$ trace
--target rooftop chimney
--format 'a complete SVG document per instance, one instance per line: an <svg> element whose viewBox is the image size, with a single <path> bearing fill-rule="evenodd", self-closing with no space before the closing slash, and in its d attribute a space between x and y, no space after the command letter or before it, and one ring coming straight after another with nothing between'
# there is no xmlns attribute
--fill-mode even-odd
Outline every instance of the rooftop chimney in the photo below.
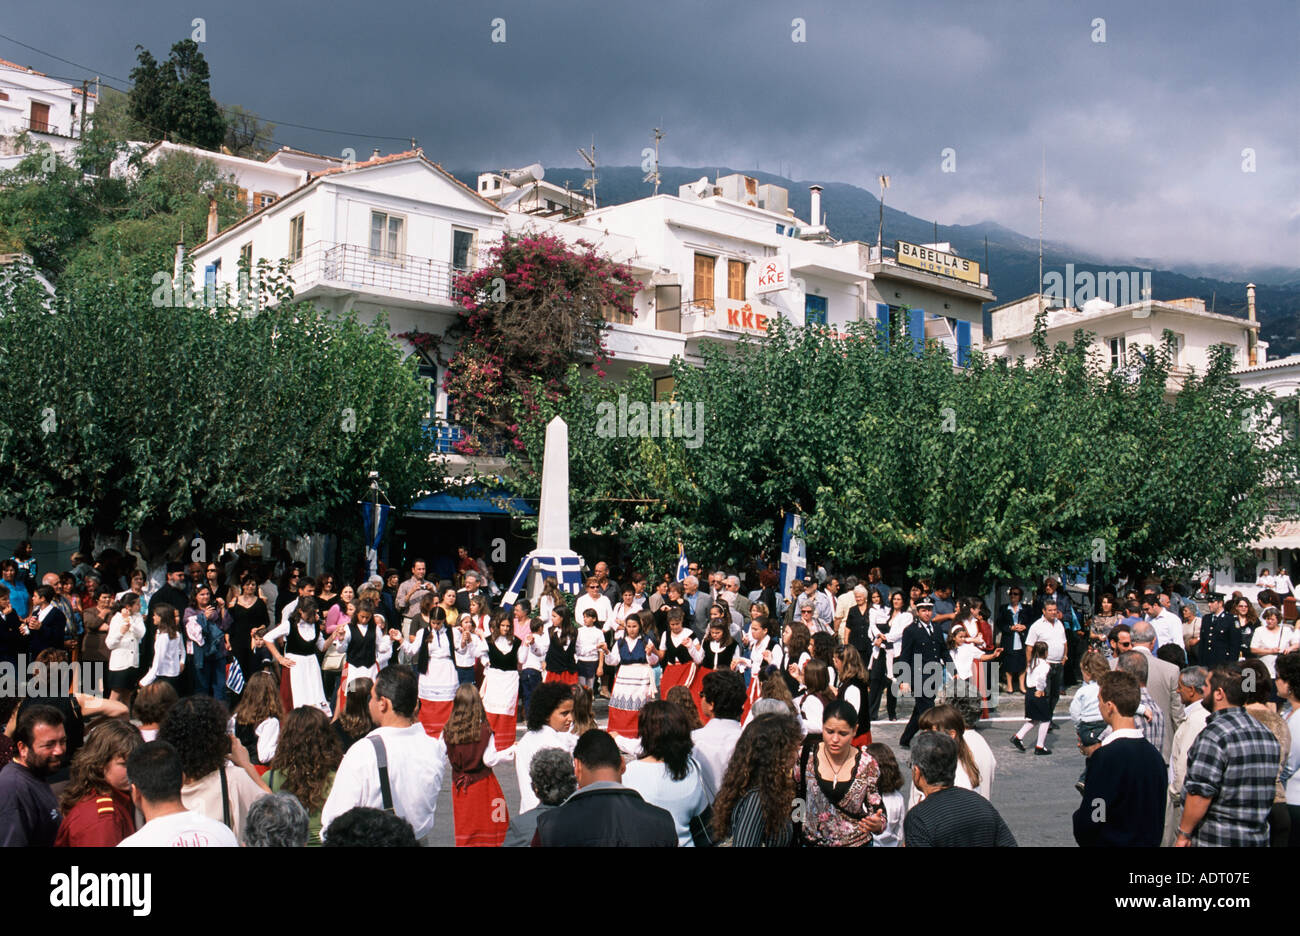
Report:
<svg viewBox="0 0 1300 936"><path fill-rule="evenodd" d="M376 147L373 150L370 159L373 160L380 158L380 149Z"/></svg>
<svg viewBox="0 0 1300 936"><path fill-rule="evenodd" d="M821 209L821 193L824 189L819 185L813 184L810 188L810 226L815 228L822 224Z"/></svg>
<svg viewBox="0 0 1300 936"><path fill-rule="evenodd" d="M219 226L217 203L215 198L210 198L208 215L207 220L207 239L211 240L217 235Z"/></svg>
<svg viewBox="0 0 1300 936"><path fill-rule="evenodd" d="M1257 325L1256 306L1256 289L1255 284L1249 283L1246 288L1247 292L1247 302L1248 320L1252 326ZM1247 335L1249 362L1250 367L1256 365L1258 355L1257 344L1258 340L1257 329L1253 327L1248 329Z"/></svg>

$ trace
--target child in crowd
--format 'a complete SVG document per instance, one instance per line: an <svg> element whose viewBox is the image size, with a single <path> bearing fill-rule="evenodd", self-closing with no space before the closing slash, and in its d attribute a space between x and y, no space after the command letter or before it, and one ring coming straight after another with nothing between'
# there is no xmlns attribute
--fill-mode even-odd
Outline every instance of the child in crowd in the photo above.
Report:
<svg viewBox="0 0 1300 936"><path fill-rule="evenodd" d="M1052 715L1048 702L1047 689L1050 667L1047 661L1048 645L1042 640L1033 645L1029 671L1026 678L1027 691L1025 701L1025 723L1011 739L1011 744L1021 751L1025 751L1022 740L1036 725L1038 732L1034 755L1047 755L1052 752L1045 746Z"/></svg>
<svg viewBox="0 0 1300 936"><path fill-rule="evenodd" d="M1089 651L1081 658L1080 667L1084 682L1075 693L1070 705L1070 715L1076 731L1080 748L1085 749L1100 743L1106 724L1101 716L1099 708L1099 679L1111 670L1103 655L1095 651ZM1076 788L1082 792L1089 762L1085 760L1084 768L1076 783Z"/></svg>
<svg viewBox="0 0 1300 936"><path fill-rule="evenodd" d="M885 743L873 743L866 746L866 751L875 758L880 770L877 786L885 808L887 824L884 831L874 836L871 844L875 847L897 847L903 844L903 822L906 811L906 801L902 792L904 781L901 769L891 748Z"/></svg>
<svg viewBox="0 0 1300 936"><path fill-rule="evenodd" d="M605 641L596 610L589 608L583 612L583 620L578 631L575 654L578 670L578 684L588 689L593 689L601 658L605 649Z"/></svg>

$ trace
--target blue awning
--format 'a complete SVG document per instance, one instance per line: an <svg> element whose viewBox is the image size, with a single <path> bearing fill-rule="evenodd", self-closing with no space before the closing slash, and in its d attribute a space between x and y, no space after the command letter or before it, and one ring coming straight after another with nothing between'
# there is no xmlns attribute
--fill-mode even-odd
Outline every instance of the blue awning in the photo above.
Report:
<svg viewBox="0 0 1300 936"><path fill-rule="evenodd" d="M465 497L446 492L425 496L414 503L407 514L471 515L488 516L507 516L515 512L533 516L537 511L521 499L507 496L503 493L495 497L477 492L467 492Z"/></svg>

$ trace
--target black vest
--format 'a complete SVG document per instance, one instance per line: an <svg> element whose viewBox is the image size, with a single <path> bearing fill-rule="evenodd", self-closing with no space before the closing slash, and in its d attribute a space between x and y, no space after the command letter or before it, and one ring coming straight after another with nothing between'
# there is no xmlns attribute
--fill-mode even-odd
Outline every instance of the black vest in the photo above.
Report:
<svg viewBox="0 0 1300 936"><path fill-rule="evenodd" d="M286 638L285 652L302 656L310 656L318 653L316 642L321 637L319 620L314 623L314 636L310 642L302 638L299 631L300 621L291 620L289 624L289 632Z"/></svg>
<svg viewBox="0 0 1300 936"><path fill-rule="evenodd" d="M354 621L348 623L350 637L346 652L347 665L362 668L376 666L376 642L377 626L373 618L363 637Z"/></svg>
<svg viewBox="0 0 1300 936"><path fill-rule="evenodd" d="M516 671L518 667L518 655L522 642L516 637L511 638L512 645L510 650L503 653L498 647L495 638L488 642L489 668L506 671Z"/></svg>

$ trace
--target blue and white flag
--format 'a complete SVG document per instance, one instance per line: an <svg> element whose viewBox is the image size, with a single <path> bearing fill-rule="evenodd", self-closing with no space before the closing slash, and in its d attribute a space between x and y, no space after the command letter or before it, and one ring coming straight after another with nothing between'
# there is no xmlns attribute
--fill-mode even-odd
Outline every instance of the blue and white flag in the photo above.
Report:
<svg viewBox="0 0 1300 936"><path fill-rule="evenodd" d="M233 694L242 694L245 686L245 682L241 667L237 659L232 659L227 670L226 682L226 686Z"/></svg>
<svg viewBox="0 0 1300 936"><path fill-rule="evenodd" d="M536 564L537 570L544 580L547 576L556 578L562 591L575 595L581 595L583 591L582 558L575 554L562 556L546 555L534 555L533 560Z"/></svg>
<svg viewBox="0 0 1300 936"><path fill-rule="evenodd" d="M377 574L378 549L383 540L388 518L392 510L391 505L374 502L362 502L362 509L365 540L365 548L370 574Z"/></svg>
<svg viewBox="0 0 1300 936"><path fill-rule="evenodd" d="M507 590L503 596L500 605L501 610L509 612L526 588L529 572L532 566L533 560L532 553L523 558Z"/></svg>
<svg viewBox="0 0 1300 936"><path fill-rule="evenodd" d="M788 596L790 583L797 578L802 578L806 572L807 562L806 546L802 534L802 521L799 515L791 513L786 515L780 563L780 587L782 596Z"/></svg>
<svg viewBox="0 0 1300 936"><path fill-rule="evenodd" d="M687 577L689 568L689 563L684 551L684 547L679 542L679 559L676 571L676 581L681 582Z"/></svg>

